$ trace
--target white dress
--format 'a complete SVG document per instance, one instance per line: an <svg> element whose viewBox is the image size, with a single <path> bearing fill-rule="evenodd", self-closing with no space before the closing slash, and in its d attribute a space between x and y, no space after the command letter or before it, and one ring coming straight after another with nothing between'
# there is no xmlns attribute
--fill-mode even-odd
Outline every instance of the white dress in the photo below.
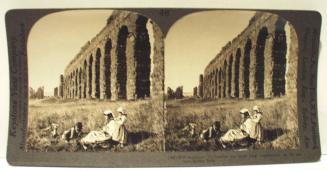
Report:
<svg viewBox="0 0 327 171"><path fill-rule="evenodd" d="M260 122L262 118L262 114L260 113L256 113L251 116L251 119L253 123L250 134L250 138L255 139L260 142L263 140L263 130L262 126Z"/></svg>
<svg viewBox="0 0 327 171"><path fill-rule="evenodd" d="M87 144L100 143L111 139L115 128L115 122L113 120L109 121L102 129L103 130L96 131L92 131L90 132L83 138L81 140L82 143Z"/></svg>
<svg viewBox="0 0 327 171"><path fill-rule="evenodd" d="M126 144L127 142L127 132L126 128L124 124L126 123L127 119L126 115L121 115L116 119L115 118L114 123L113 126L114 124L112 131L112 140L116 141L122 144Z"/></svg>
<svg viewBox="0 0 327 171"><path fill-rule="evenodd" d="M249 136L249 135L251 131L251 127L253 127L253 121L249 118L247 118L240 126L240 128L236 129L231 129L226 132L220 139L223 142L231 142L241 140Z"/></svg>

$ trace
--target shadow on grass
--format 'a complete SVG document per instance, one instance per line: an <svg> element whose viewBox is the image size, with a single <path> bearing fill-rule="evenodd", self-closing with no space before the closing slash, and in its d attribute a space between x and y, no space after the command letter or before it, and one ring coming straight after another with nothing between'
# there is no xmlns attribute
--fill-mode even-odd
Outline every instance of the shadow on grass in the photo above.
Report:
<svg viewBox="0 0 327 171"><path fill-rule="evenodd" d="M137 144L149 138L156 136L156 134L154 133L149 132L145 131L139 131L137 132L129 132L128 135L128 144Z"/></svg>
<svg viewBox="0 0 327 171"><path fill-rule="evenodd" d="M272 141L283 135L285 133L283 129L279 128L276 128L272 129L264 129L264 140L265 142L270 141Z"/></svg>

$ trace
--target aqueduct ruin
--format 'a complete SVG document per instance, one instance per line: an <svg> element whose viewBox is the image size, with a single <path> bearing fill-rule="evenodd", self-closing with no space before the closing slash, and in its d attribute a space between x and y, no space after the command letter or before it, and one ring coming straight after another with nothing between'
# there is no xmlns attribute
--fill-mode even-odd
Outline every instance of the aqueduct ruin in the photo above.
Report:
<svg viewBox="0 0 327 171"><path fill-rule="evenodd" d="M140 99L158 96L163 93L163 35L158 26L149 19L136 13L124 11L113 11L107 22L106 26L90 41L83 46L80 51L69 64L65 69L64 74L60 76L59 96L63 98L92 99L108 99L113 100L124 99L129 100Z"/></svg>
<svg viewBox="0 0 327 171"><path fill-rule="evenodd" d="M294 28L288 21L274 14L263 12L257 12L250 21L248 26L235 38L231 42L227 43L211 62L206 66L203 76L201 73L197 92L197 96L207 99L228 98L248 98L252 99L261 98L270 98L274 97L296 95L297 89L297 74L298 52L298 39Z"/></svg>

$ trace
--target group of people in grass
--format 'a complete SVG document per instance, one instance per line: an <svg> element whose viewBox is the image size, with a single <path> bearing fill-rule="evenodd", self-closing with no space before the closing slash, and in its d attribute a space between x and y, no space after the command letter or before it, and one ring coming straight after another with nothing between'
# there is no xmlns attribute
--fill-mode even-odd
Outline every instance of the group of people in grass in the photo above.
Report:
<svg viewBox="0 0 327 171"><path fill-rule="evenodd" d="M121 107L117 108L118 116L116 116L116 118L111 110L105 110L103 113L105 121L105 123L101 130L98 130L90 131L86 136L82 137L82 133L83 125L81 122L77 122L73 127L68 130L64 131L62 135L62 139L66 141L67 143L74 139L76 139L82 146L85 150L90 146L88 145L93 145L100 144L111 141L112 142L118 143L120 147L122 147L127 144L127 130L125 126L125 124L127 120L127 114L123 108Z"/></svg>
<svg viewBox="0 0 327 171"><path fill-rule="evenodd" d="M125 126L127 119L127 114L121 106L117 110L118 114L116 118L111 110L107 110L103 112L105 119L105 123L101 130L90 131L87 135L83 137L82 133L83 125L81 122L77 122L73 127L68 130L64 131L62 135L62 139L68 142L76 138L79 144L80 143L84 149L87 149L89 145L94 145L103 143L108 142L113 142L117 143L121 147L127 144L127 130ZM223 135L220 129L221 126L219 121L215 121L210 127L200 132L200 139L206 142L210 139L218 140L218 141L224 149L228 145L244 140L248 141L251 143L256 143L261 144L263 141L263 129L260 122L262 118L262 112L258 106L254 106L252 112L245 108L240 110L241 122L238 128L230 129L225 133ZM195 135L195 123L191 123L183 130L190 130L189 133L191 136Z"/></svg>
<svg viewBox="0 0 327 171"><path fill-rule="evenodd" d="M207 129L203 130L200 135L201 139L206 142L210 139L218 139L219 142L222 146L224 149L229 144L237 142L244 140L248 141L251 143L255 143L253 142L260 144L263 142L263 129L260 122L262 118L262 112L257 105L253 107L253 111L251 114L248 109L244 108L240 110L241 122L241 123L238 128L233 129L229 129L225 134L222 134L220 128L220 123L219 121L215 121L212 126L211 126Z"/></svg>

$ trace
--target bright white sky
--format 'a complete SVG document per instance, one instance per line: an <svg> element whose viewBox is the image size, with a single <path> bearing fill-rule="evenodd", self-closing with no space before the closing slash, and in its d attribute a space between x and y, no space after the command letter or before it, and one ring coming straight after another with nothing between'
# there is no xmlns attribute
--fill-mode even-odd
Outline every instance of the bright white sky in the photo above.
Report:
<svg viewBox="0 0 327 171"><path fill-rule="evenodd" d="M59 85L59 78L68 64L80 50L80 49L86 42L90 40L105 26L107 18L111 15L112 11L110 10L72 10L70 11L58 12L47 15L41 18L33 27L29 35L27 49L28 47L29 86L35 89L40 86L44 86L45 90L45 95L53 95L53 89Z"/></svg>
<svg viewBox="0 0 327 171"><path fill-rule="evenodd" d="M218 11L198 12L185 16L176 22L170 29L166 37L165 48L165 85L174 89L178 86L183 85L184 92L192 92L194 87L198 85L199 75L204 72L204 70L207 65L219 52L223 46L237 36L241 31L245 29L248 24L250 19L255 13L251 11L224 11L220 10Z"/></svg>

